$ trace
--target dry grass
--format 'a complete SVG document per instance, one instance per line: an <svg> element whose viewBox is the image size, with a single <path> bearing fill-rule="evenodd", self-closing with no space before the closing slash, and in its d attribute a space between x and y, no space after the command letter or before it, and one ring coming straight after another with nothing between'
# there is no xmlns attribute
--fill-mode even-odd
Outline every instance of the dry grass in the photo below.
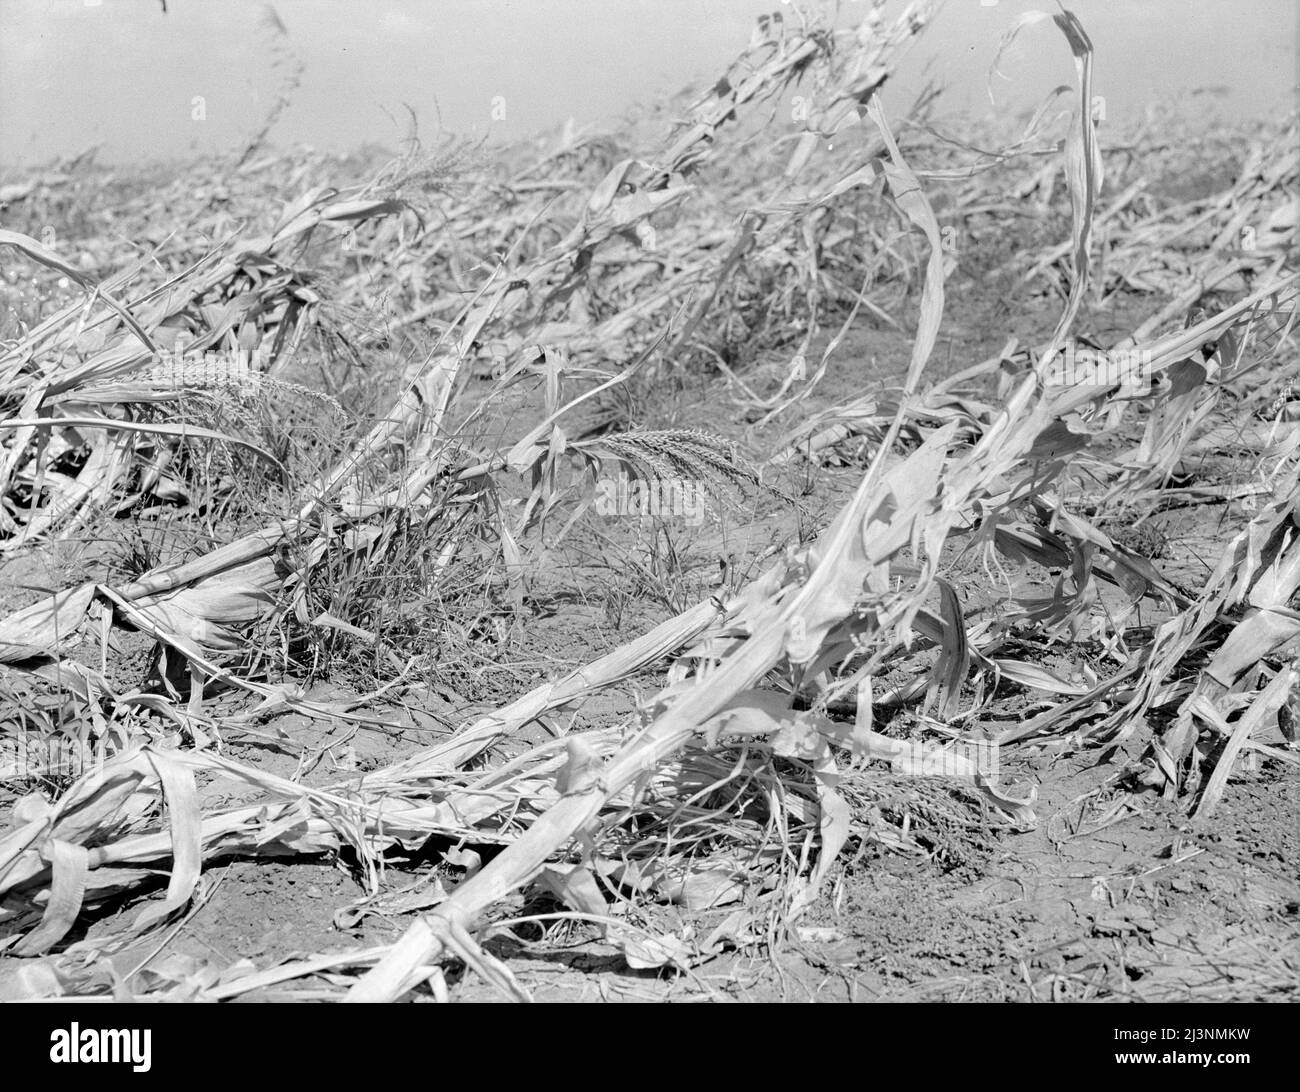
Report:
<svg viewBox="0 0 1300 1092"><path fill-rule="evenodd" d="M1127 780L1210 813L1240 759L1297 762L1278 725L1295 716L1300 456L1296 417L1295 123L1258 141L1226 190L1169 208L1152 203L1130 157L1104 155L1091 112L1091 43L1072 15L1054 17L1077 60L1078 85L1066 115L996 158L942 141L919 114L894 128L873 93L901 46L924 26L925 3L887 25L873 6L862 31L770 24L659 145L636 149L570 131L539 155L492 165L455 146L408 156L341 192L319 182L357 164L243 158L234 173L213 172L205 205L162 239L136 214L138 258L109 252L93 212L71 218L67 245L38 237L77 174L41 179L13 202L31 230L0 233L39 286L0 357L0 553L15 556L112 528L120 541L104 573L65 584L0 621L0 736L72 758L71 770L10 750L23 792L0 839L0 953L45 961L31 994L99 992L98 963L202 901L205 864L222 857L351 851L371 899L386 900L385 853L445 838L459 873L393 947L308 960L203 987L214 1000L321 973L351 1000L393 999L424 982L445 993L439 962L455 956L514 997L526 991L483 942L519 929L519 892L546 893L547 914L586 921L634 967L690 967L728 946L779 941L819 895L839 856L868 844L951 857L980 830L1035 823L1034 799L970 756L1054 735L1135 755ZM227 757L221 746L286 708L313 722L385 723L391 696L437 677L471 690L533 601L537 566L589 512L602 474L692 483L722 507L761 478L733 440L696 429L582 426L605 392L713 373L762 420L751 436L772 465L859 462L860 483L815 540L791 545L752 580L690 605L672 540L635 577L676 614L632 642L457 726L445 740L368 773L312 786ZM1013 271L1059 300L1053 327L934 384L924 378L945 315L946 227L977 240L1011 206L1032 196L1068 239L1014 255ZM861 313L915 331L902 388L845 400L780 426L814 402L840 340ZM1138 512L1214 502L1232 505L1206 579L1192 587L1162 572L1155 542L1111 532ZM652 683L634 716L502 751L529 723L637 676ZM1120 293L1151 297L1150 318L1110 345L1088 348L1075 332L1079 313ZM167 892L114 934L68 943L79 921L167 873ZM157 649L156 685L123 677L118 658L140 634ZM791 133L765 120L796 85L813 106ZM1073 648L1087 669L1070 679L1017 648ZM998 720L995 702L1010 689L1035 696L1034 715ZM1229 450L1247 451L1247 482L1214 481ZM213 776L247 787L238 803L202 801ZM751 367L760 353L790 361L765 388ZM1053 379L1086 348L1093 381ZM320 679L348 683L353 697L321 699L307 689ZM696 916L690 929L665 926L665 903ZM937 794L928 778L959 779L961 795ZM130 977L113 986L121 997L150 992ZM909 808L881 790L916 785ZM1019 573L1051 574L1029 595ZM928 194L943 191L943 229ZM908 779L882 783L881 763Z"/></svg>

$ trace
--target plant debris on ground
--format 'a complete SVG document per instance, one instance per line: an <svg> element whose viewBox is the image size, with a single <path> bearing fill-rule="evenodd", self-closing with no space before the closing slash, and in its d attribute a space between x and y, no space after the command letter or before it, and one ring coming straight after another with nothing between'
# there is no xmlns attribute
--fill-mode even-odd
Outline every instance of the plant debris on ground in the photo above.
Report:
<svg viewBox="0 0 1300 1092"><path fill-rule="evenodd" d="M1292 998L1300 988L1295 816L1300 729L1300 358L1296 340L1298 135L1294 115L1248 131L1202 133L1160 114L1108 151L1085 28L1067 11L1007 29L1049 39L1073 75L1018 132L951 136L933 92L891 118L877 94L932 13L922 1L890 20L874 1L851 26L819 14L768 16L717 83L620 136L574 129L499 154L452 139L385 159L249 150L176 173L71 162L0 184L0 333L0 997L441 999L779 996L907 999ZM267 929L272 907L293 907L292 929Z"/></svg>

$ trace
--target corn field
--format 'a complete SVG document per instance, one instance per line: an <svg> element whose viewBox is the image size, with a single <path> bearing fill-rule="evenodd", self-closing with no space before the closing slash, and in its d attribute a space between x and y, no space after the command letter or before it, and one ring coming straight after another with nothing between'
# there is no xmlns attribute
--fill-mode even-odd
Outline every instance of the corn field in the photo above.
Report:
<svg viewBox="0 0 1300 1092"><path fill-rule="evenodd" d="M897 862L975 884L1005 846L1055 846L1138 828L1167 854L1082 881L1092 912L1075 953L1041 958L1032 944L907 999L1285 999L1300 992L1300 934L1292 918L1264 947L1234 934L1201 960L1169 958L1141 893L1213 853L1214 831L1271 800L1283 826L1256 879L1279 907L1295 899L1294 821L1300 750L1300 371L1296 324L1300 128L1292 114L1250 132L1202 134L1160 117L1113 149L1096 107L1091 38L1068 10L1012 23L1004 39L1059 54L1062 83L1022 131L950 135L932 93L891 117L878 93L933 15L927 0L894 11L869 0L847 22L820 11L762 19L717 82L621 134L569 128L499 154L451 137L389 157L249 150L175 175L71 163L0 184L0 912L0 999L554 999L545 968L576 947L593 961L567 974L568 997L721 999L728 975L798 956L911 959L898 937L854 924L852 905ZM283 888L305 876L321 929L224 950L188 944L252 863ZM1100 937L1119 937L1147 977L1120 974Z"/></svg>

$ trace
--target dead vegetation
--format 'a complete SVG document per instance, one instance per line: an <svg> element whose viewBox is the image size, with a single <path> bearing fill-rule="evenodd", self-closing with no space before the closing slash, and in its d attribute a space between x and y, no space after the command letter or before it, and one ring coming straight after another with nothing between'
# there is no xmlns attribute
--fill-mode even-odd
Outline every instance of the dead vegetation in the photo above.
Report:
<svg viewBox="0 0 1300 1092"><path fill-rule="evenodd" d="M343 190L320 183L365 163L266 156L91 207L75 189L116 184L84 165L5 190L11 319L0 359L0 555L64 549L63 580L28 592L0 624L0 766L7 829L0 835L0 940L11 996L234 997L308 978L349 1000L392 1000L419 986L447 997L446 966L461 962L511 996L527 995L492 938L546 944L582 927L636 968L691 970L726 950L778 949L842 866L870 846L955 862L1037 819L1033 792L1007 783L1015 755L1044 744L1106 756L1124 798L1153 792L1204 818L1243 765L1294 764L1300 559L1300 358L1295 349L1296 121L1250 143L1226 190L1171 205L1152 196L1143 158L1105 155L1094 117L1090 42L1073 15L1013 32L1063 35L1075 62L1076 87L997 154L944 141L928 123L929 100L892 123L875 93L928 12L923 2L888 24L874 4L856 27L773 19L660 144L635 149L571 130L534 157L491 162L471 148L418 149ZM595 659L537 672L511 669L510 653L554 587L546 575L569 536L597 535L603 482L698 488L712 513L738 504L796 510L798 479L852 466L858 481L816 537L787 540L700 586L668 531L625 570L643 598L676 613ZM319 854L346 861L364 886L366 912L414 915L398 943L173 977L148 972L146 955L208 897L214 861ZM1063 235L989 272L1057 309L1052 326L927 382L952 274L1027 203ZM361 769L337 739L310 754L276 719L402 733L395 710L441 688L488 709L448 720L435 741L387 765ZM901 384L814 408L846 331L864 319L907 333L912 348ZM743 436L650 420L628 393L680 389L702 375L720 379L751 426ZM550 718L633 681L636 710L577 732ZM1103 345L1078 334L1079 318L1123 300L1146 317ZM1196 552L1172 547L1161 517L1212 508L1223 517ZM253 738L300 757L287 777L227 752ZM392 859L440 846L435 879L413 891ZM184 188L189 219L160 227L156 211ZM126 904L133 910L91 937L84 925ZM781 120L795 91L805 106L792 128ZM308 776L327 752L338 774Z"/></svg>

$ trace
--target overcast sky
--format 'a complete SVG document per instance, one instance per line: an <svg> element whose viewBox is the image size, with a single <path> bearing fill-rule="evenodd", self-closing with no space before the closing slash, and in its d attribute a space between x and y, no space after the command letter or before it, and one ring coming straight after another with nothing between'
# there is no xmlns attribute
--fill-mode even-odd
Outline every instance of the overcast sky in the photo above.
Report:
<svg viewBox="0 0 1300 1092"><path fill-rule="evenodd" d="M284 42L303 66L302 82L270 136L274 142L344 149L368 140L394 147L405 131L404 102L415 110L426 140L442 127L460 133L514 138L564 122L616 122L624 111L696 80L713 79L747 40L756 14L781 7L782 0L279 0L272 6L289 34ZM241 147L259 128L277 94L284 68L277 69L263 0L168 0L166 16L158 0L0 0L0 165L39 162L100 144L103 161L164 157ZM1107 97L1108 123L1124 125L1161 98L1244 116L1276 115L1295 99L1298 0L1069 0L1096 45L1096 92ZM906 105L928 72L949 85L948 110L987 110L986 75L1000 35L1025 9L1055 7L1046 0L948 0L890 88L893 109ZM1000 67L1015 80L998 83L1001 109L1023 107L1074 76L1064 38L1045 24L1028 32ZM846 19L867 10L864 2L842 0ZM1210 86L1222 91L1193 98L1191 91ZM194 119L196 97L202 99L202 120Z"/></svg>

